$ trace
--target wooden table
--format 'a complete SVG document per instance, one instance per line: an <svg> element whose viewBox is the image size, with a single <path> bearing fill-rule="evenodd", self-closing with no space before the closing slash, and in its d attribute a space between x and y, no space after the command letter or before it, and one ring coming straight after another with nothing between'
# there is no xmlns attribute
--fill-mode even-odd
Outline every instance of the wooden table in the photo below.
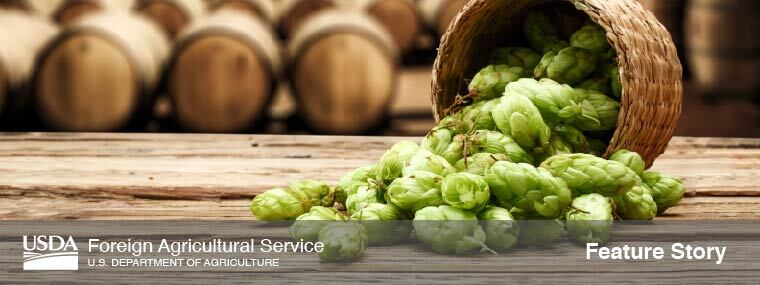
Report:
<svg viewBox="0 0 760 285"><path fill-rule="evenodd" d="M252 220L248 207L251 198L262 191L302 178L320 179L333 183L350 170L377 160L390 145L406 138L417 142L420 138L378 137L160 134L9 133L0 135L0 220L26 219L44 220L55 219L193 219ZM687 189L687 196L679 206L669 209L660 219L760 219L760 139L731 139L675 137L666 152L655 162L654 169L682 177Z"/></svg>
<svg viewBox="0 0 760 285"><path fill-rule="evenodd" d="M333 184L344 172L376 161L391 144L404 139L419 140L419 138L239 135L154 134L9 133L0 135L0 220L98 220L227 220L252 221L249 206L251 196L300 178L323 179ZM749 233L729 238L734 240L729 267L720 267L710 263L688 263L685 268L672 262L628 264L584 261L583 247L566 240L554 245L552 253L521 250L498 256L479 255L462 257L435 255L420 244L407 244L389 247L370 247L362 261L340 265L319 262L314 255L294 256L288 260L297 267L258 272L107 272L97 271L27 274L19 269L18 237L12 232L0 237L0 248L15 253L0 256L0 280L15 283L30 281L46 282L103 283L117 282L175 284L227 282L245 284L255 281L265 283L279 281L303 283L348 281L352 282L437 283L467 284L504 281L554 283L604 283L621 281L666 282L675 278L681 282L747 282L760 278L756 228L750 225ZM654 168L683 178L688 192L681 204L669 210L657 220L760 220L760 139L673 138L667 152L656 161ZM705 225L681 224L687 228L683 231L661 226L657 236L672 234L675 241L702 235ZM207 228L190 226L199 238L208 237ZM287 239L287 228L274 229L282 239ZM271 229L250 229L232 225L252 233Z"/></svg>

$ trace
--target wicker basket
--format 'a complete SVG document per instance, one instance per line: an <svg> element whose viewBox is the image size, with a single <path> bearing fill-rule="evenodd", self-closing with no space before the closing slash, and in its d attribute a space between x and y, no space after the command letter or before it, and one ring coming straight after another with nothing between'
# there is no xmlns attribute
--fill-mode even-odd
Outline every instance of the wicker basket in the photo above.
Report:
<svg viewBox="0 0 760 285"><path fill-rule="evenodd" d="M520 27L527 10L537 5L568 5L584 12L607 31L608 40L616 51L623 87L620 111L616 128L608 148L606 155L618 149L628 149L640 153L650 167L657 155L663 153L677 125L680 115L683 92L682 69L675 47L668 32L652 13L647 11L635 0L472 0L459 13L442 38L432 76L432 95L433 111L437 121L441 117L443 110L451 105L455 95L466 93L466 80L471 79L478 70L486 64L487 57L495 47L524 42Z"/></svg>

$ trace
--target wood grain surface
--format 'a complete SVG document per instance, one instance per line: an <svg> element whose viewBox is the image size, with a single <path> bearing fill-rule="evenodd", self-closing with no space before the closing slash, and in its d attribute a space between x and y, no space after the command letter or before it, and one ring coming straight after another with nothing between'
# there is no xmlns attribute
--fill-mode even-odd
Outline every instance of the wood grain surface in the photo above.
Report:
<svg viewBox="0 0 760 285"><path fill-rule="evenodd" d="M307 178L335 183L344 173L377 160L391 144L406 139L419 142L419 138L383 137L167 134L37 133L7 133L0 136L0 219L251 219L248 207L251 197L270 188L282 186L291 181ZM682 177L687 189L687 198L678 206L668 210L661 218L666 219L760 219L760 140L675 137L666 153L657 160L654 169Z"/></svg>

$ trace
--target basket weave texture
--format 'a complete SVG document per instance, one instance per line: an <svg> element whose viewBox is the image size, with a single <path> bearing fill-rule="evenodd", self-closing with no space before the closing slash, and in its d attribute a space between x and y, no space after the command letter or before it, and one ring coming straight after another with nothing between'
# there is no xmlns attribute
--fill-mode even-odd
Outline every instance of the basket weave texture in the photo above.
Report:
<svg viewBox="0 0 760 285"><path fill-rule="evenodd" d="M434 115L438 121L443 115L443 110L451 105L456 94L466 94L467 80L472 78L479 68L484 67L492 49L515 42L516 35L521 35L522 18L531 7L538 5L571 5L589 15L591 19L606 30L608 40L617 53L623 91L620 103L621 107L615 131L607 149L606 156L618 149L626 149L638 152L647 161L647 166L651 166L656 157L663 153L677 125L680 116L683 93L682 68L669 32L653 15L634 0L471 0L456 17L442 38L432 75L432 102Z"/></svg>

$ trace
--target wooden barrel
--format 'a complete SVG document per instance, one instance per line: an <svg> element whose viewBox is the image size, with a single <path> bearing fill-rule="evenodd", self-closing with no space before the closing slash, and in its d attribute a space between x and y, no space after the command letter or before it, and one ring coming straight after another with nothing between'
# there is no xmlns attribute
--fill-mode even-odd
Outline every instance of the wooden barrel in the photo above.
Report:
<svg viewBox="0 0 760 285"><path fill-rule="evenodd" d="M10 10L25 11L29 12L33 11L33 9L32 5L25 0L2 0L4 1L0 1L0 10Z"/></svg>
<svg viewBox="0 0 760 285"><path fill-rule="evenodd" d="M760 40L757 36L757 27L760 27L760 1L728 0L693 0L688 3L687 18L685 28L688 59L692 67L693 79L701 90L710 93L729 95L740 95L744 96L760 93Z"/></svg>
<svg viewBox="0 0 760 285"><path fill-rule="evenodd" d="M454 18L469 0L418 0L417 3L418 10L427 26L439 35L442 35Z"/></svg>
<svg viewBox="0 0 760 285"><path fill-rule="evenodd" d="M57 28L44 18L21 11L0 11L0 115L3 115L14 109L10 106L23 106L28 95L28 84L32 77L37 54L47 41L55 35Z"/></svg>
<svg viewBox="0 0 760 285"><path fill-rule="evenodd" d="M173 103L175 116L181 126L191 131L216 132L237 132L249 129L261 118L275 89L278 76L281 69L281 62L278 45L273 34L268 25L244 12L228 10L217 12L194 23L179 36L168 77L168 90Z"/></svg>
<svg viewBox="0 0 760 285"><path fill-rule="evenodd" d="M421 21L417 13L415 5L411 0L341 0L341 6L350 9L354 9L368 13L387 29L400 51L404 53L412 49L417 35L419 33Z"/></svg>
<svg viewBox="0 0 760 285"><path fill-rule="evenodd" d="M135 10L155 21L165 32L170 38L174 38L183 28L195 19L201 16L205 13L206 4L201 0L137 0L135 6Z"/></svg>
<svg viewBox="0 0 760 285"><path fill-rule="evenodd" d="M293 61L291 69L291 85L298 104L298 112L311 129L320 133L335 134L358 134L376 127L383 119L394 93L395 81L395 72L398 53L392 38L380 24L366 14L340 10L329 10L317 14L305 22L289 43L288 51Z"/></svg>
<svg viewBox="0 0 760 285"><path fill-rule="evenodd" d="M40 56L35 78L36 102L43 123L53 129L69 131L110 131L123 129L133 120L143 115L150 106L151 97L159 82L162 69L169 53L169 42L158 27L148 20L136 15L115 12L93 14L67 27Z"/></svg>
<svg viewBox="0 0 760 285"><path fill-rule="evenodd" d="M315 13L322 10L339 7L339 4L334 0L280 0L275 2L275 22L281 34L286 37L290 37L299 26L311 16Z"/></svg>
<svg viewBox="0 0 760 285"><path fill-rule="evenodd" d="M210 11L214 11L226 9L238 10L247 12L267 22L272 22L274 19L274 3L270 0L210 0L208 6Z"/></svg>
<svg viewBox="0 0 760 285"><path fill-rule="evenodd" d="M133 0L63 0L54 10L51 16L56 22L62 25L67 25L77 21L83 17L97 12L114 10L125 11L129 9L133 3Z"/></svg>

